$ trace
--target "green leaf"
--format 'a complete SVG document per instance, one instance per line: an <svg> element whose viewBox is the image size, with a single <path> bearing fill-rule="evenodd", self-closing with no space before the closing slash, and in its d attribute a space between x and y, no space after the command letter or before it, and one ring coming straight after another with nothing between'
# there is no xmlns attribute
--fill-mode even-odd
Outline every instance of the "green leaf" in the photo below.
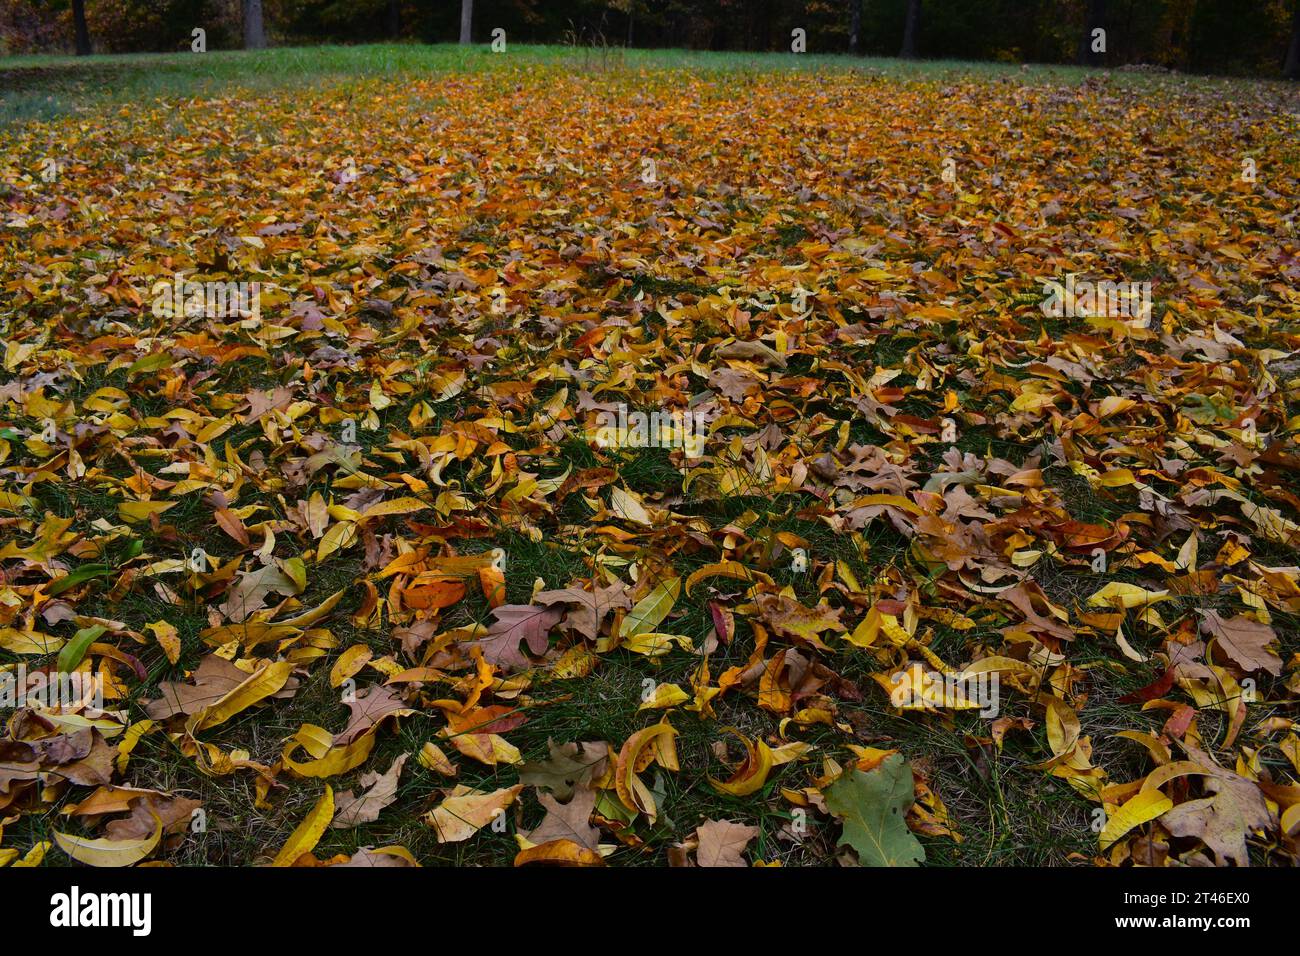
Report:
<svg viewBox="0 0 1300 956"><path fill-rule="evenodd" d="M127 370L128 379L138 374L156 371L160 369L170 367L173 363L173 357L168 352L158 352L141 358L134 362Z"/></svg>
<svg viewBox="0 0 1300 956"><path fill-rule="evenodd" d="M862 866L915 866L924 861L926 852L906 825L905 814L914 802L913 778L910 765L899 755L891 755L875 769L865 773L856 769L847 771L825 791L825 803L830 812L842 820L844 828L839 845L850 845L856 852Z"/></svg>
<svg viewBox="0 0 1300 956"><path fill-rule="evenodd" d="M90 564L83 565L64 577L54 581L45 591L50 596L56 596L76 585L93 578L103 577L111 573L112 568L104 564Z"/></svg>
<svg viewBox="0 0 1300 956"><path fill-rule="evenodd" d="M644 597L635 606L623 621L620 635L627 638L650 632L664 620L674 605L681 590L681 580L675 577L661 581Z"/></svg>
<svg viewBox="0 0 1300 956"><path fill-rule="evenodd" d="M58 656L56 665L59 672L66 673L70 672L78 666L92 643L105 633L106 628L100 625L95 625L78 630L71 640L63 647Z"/></svg>

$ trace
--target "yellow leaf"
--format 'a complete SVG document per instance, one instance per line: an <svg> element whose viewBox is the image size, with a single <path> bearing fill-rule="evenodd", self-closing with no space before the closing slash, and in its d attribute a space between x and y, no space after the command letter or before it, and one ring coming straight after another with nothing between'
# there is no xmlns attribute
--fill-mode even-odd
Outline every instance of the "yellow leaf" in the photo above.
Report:
<svg viewBox="0 0 1300 956"><path fill-rule="evenodd" d="M1108 396L1099 403L1097 414L1097 419L1104 419L1123 412L1135 407L1136 402L1132 399L1115 396Z"/></svg>
<svg viewBox="0 0 1300 956"><path fill-rule="evenodd" d="M461 754L489 766L506 765L514 765L523 762L523 757L519 750L498 734L490 733L461 733L448 735L449 743Z"/></svg>
<svg viewBox="0 0 1300 956"><path fill-rule="evenodd" d="M1157 789L1141 791L1124 804L1108 819L1100 835L1100 850L1105 851L1123 836L1135 827L1154 819L1173 807L1173 801Z"/></svg>
<svg viewBox="0 0 1300 956"><path fill-rule="evenodd" d="M1028 412L1037 411L1054 405L1058 392L1055 384L1044 381L1031 380L1025 383L1021 392L1012 403L1011 407L1012 411L1021 412Z"/></svg>
<svg viewBox="0 0 1300 956"><path fill-rule="evenodd" d="M154 814L155 829L152 835L146 838L122 840L102 839L87 839L55 831L53 835L58 846L73 860L95 867L124 867L133 865L151 854L160 841L163 831L162 821Z"/></svg>
<svg viewBox="0 0 1300 956"><path fill-rule="evenodd" d="M666 716L662 722L634 733L624 744L618 756L615 771L616 792L624 807L634 812L644 812L652 823L657 817L657 806L652 792L636 775L648 766L650 762L656 761L666 769L677 770L678 764L674 739L678 732L668 724Z"/></svg>
<svg viewBox="0 0 1300 956"><path fill-rule="evenodd" d="M884 505L898 508L918 516L924 514L921 508L908 499L898 495L884 494L873 494L856 499L850 504L852 509Z"/></svg>
<svg viewBox="0 0 1300 956"><path fill-rule="evenodd" d="M653 523L651 517L638 496L617 486L612 486L610 490L610 510L617 516L625 520L648 527Z"/></svg>
<svg viewBox="0 0 1300 956"><path fill-rule="evenodd" d="M851 634L846 635L846 640L853 645L864 648L869 647L873 644L878 636L882 622L882 614L873 606Z"/></svg>
<svg viewBox="0 0 1300 956"><path fill-rule="evenodd" d="M30 868L40 866L43 861L45 856L52 845L50 841L38 841L20 861L12 863L12 868Z"/></svg>
<svg viewBox="0 0 1300 956"><path fill-rule="evenodd" d="M622 646L625 650L651 657L658 657L669 653L675 644L683 650L691 651L694 649L692 640L687 636L649 632L645 632L624 639Z"/></svg>
<svg viewBox="0 0 1300 956"><path fill-rule="evenodd" d="M1089 605L1119 606L1130 608L1151 604L1167 598L1169 592L1165 590L1151 592L1135 585L1119 582L1110 582L1087 599Z"/></svg>
<svg viewBox="0 0 1300 956"><path fill-rule="evenodd" d="M773 765L773 755L771 750L761 739L754 743L734 727L726 727L725 730L740 739L746 751L746 758L729 780L725 782L709 777L709 782L715 789L733 796L746 796L759 790L765 783Z"/></svg>
<svg viewBox="0 0 1300 956"><path fill-rule="evenodd" d="M141 738L153 730L154 724L152 720L145 719L129 726L118 745L118 751L116 759L116 766L119 774L124 773L129 761L130 755Z"/></svg>
<svg viewBox="0 0 1300 956"><path fill-rule="evenodd" d="M362 514L363 520L392 515L413 513L431 508L430 504L414 497L407 496L387 501L380 502L366 509Z"/></svg>
<svg viewBox="0 0 1300 956"><path fill-rule="evenodd" d="M34 508L37 504L36 500L30 497L18 494L7 492L0 492L0 510L12 512L16 512L26 508Z"/></svg>
<svg viewBox="0 0 1300 956"><path fill-rule="evenodd" d="M1102 485L1106 487L1117 487L1136 483L1136 479L1131 470L1125 468L1121 468L1105 472L1100 476L1099 480Z"/></svg>
<svg viewBox="0 0 1300 956"><path fill-rule="evenodd" d="M39 632L19 631L13 628L0 628L0 648L15 654L44 655L59 652L66 642L63 638Z"/></svg>
<svg viewBox="0 0 1300 956"><path fill-rule="evenodd" d="M371 648L362 644L358 644L349 648L342 653L331 669L329 679L331 687L337 688L359 671L373 655Z"/></svg>
<svg viewBox="0 0 1300 956"><path fill-rule="evenodd" d="M458 395L464 390L467 380L466 374L459 371L452 374L435 374L430 377L428 382L431 399L436 402L446 401Z"/></svg>
<svg viewBox="0 0 1300 956"><path fill-rule="evenodd" d="M348 548L356 541L358 536L355 523L351 521L340 521L334 525L325 533L317 550L316 559L319 564L335 551Z"/></svg>
<svg viewBox="0 0 1300 956"><path fill-rule="evenodd" d="M511 787L489 792L478 791L464 785L457 786L440 805L423 818L425 822L434 828L439 843L460 842L466 840L484 826L490 824L512 803L523 788L521 783Z"/></svg>
<svg viewBox="0 0 1300 956"><path fill-rule="evenodd" d="M375 745L378 723L345 746L331 747L317 759L301 763L296 762L288 756L302 740L298 738L290 741L282 756L282 762L295 773L303 777L322 778L336 776L348 772L364 763L368 758Z"/></svg>
<svg viewBox="0 0 1300 956"><path fill-rule="evenodd" d="M1073 752L1077 744L1081 731L1080 721L1076 712L1057 697L1045 697L1047 709L1047 735L1053 754L1057 756L1066 756Z"/></svg>
<svg viewBox="0 0 1300 956"><path fill-rule="evenodd" d="M290 866L303 855L312 851L334 817L334 798L332 788L326 783L324 792L313 808L294 831L276 856L271 865L275 867L285 867Z"/></svg>
<svg viewBox="0 0 1300 956"><path fill-rule="evenodd" d="M689 700L690 696L677 685L670 683L661 683L655 685L652 693L643 697L643 701L637 710L656 709L663 709L675 706Z"/></svg>
<svg viewBox="0 0 1300 956"><path fill-rule="evenodd" d="M174 501L130 501L119 504L119 512L126 521L134 523L145 521L152 515L164 512L178 503Z"/></svg>
<svg viewBox="0 0 1300 956"><path fill-rule="evenodd" d="M298 628L308 627L327 615L339 602L346 593L347 588L341 588L316 607L291 618L284 619L276 626Z"/></svg>
<svg viewBox="0 0 1300 956"><path fill-rule="evenodd" d="M441 749L430 741L424 744L418 756L419 763L426 768L446 776L457 776L457 769Z"/></svg>
<svg viewBox="0 0 1300 956"><path fill-rule="evenodd" d="M152 631L159 645L170 663L174 665L178 662L181 651L181 643L176 627L165 621L157 621L146 625L146 629Z"/></svg>
<svg viewBox="0 0 1300 956"><path fill-rule="evenodd" d="M681 579L675 577L660 581L650 592L637 603L623 620L620 632L622 636L629 637L651 631L666 618L681 591Z"/></svg>
<svg viewBox="0 0 1300 956"><path fill-rule="evenodd" d="M689 596L694 586L702 579L714 576L719 576L742 581L755 582L773 583L772 578L764 572L752 570L739 562L729 561L725 561L704 566L695 571L685 581L685 592Z"/></svg>
<svg viewBox="0 0 1300 956"><path fill-rule="evenodd" d="M204 709L192 718L192 732L202 731L218 725L251 706L281 690L287 681L293 666L292 662L280 661L263 667L228 693L214 704Z"/></svg>
<svg viewBox="0 0 1300 956"><path fill-rule="evenodd" d="M275 625L255 622L219 626L205 629L198 635L211 645L219 646L237 639L246 650L251 650L260 644L295 637L302 633L300 628L283 623Z"/></svg>

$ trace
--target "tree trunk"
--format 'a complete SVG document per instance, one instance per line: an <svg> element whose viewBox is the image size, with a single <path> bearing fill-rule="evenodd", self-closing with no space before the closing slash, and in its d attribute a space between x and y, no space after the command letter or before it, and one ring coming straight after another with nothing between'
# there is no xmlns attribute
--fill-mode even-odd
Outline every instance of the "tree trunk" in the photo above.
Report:
<svg viewBox="0 0 1300 956"><path fill-rule="evenodd" d="M917 58L917 40L922 10L922 0L908 0L908 6L906 16L903 42L900 57L907 59Z"/></svg>
<svg viewBox="0 0 1300 956"><path fill-rule="evenodd" d="M1284 69L1284 75L1290 79L1300 79L1300 0L1296 0L1291 41Z"/></svg>
<svg viewBox="0 0 1300 956"><path fill-rule="evenodd" d="M263 49L267 46L264 29L262 0L242 0L243 34L244 48L248 50Z"/></svg>
<svg viewBox="0 0 1300 956"><path fill-rule="evenodd" d="M1093 52L1093 31L1098 28L1104 28L1106 13L1106 0L1090 0L1086 19L1078 50L1077 60L1080 65L1093 66L1099 66L1102 62L1102 54Z"/></svg>
<svg viewBox="0 0 1300 956"><path fill-rule="evenodd" d="M399 38L401 31L401 0L388 0L387 7L387 31L389 36L394 39Z"/></svg>
<svg viewBox="0 0 1300 956"><path fill-rule="evenodd" d="M86 17L84 0L72 0L72 7L74 24L76 55L84 56L92 54Z"/></svg>
<svg viewBox="0 0 1300 956"><path fill-rule="evenodd" d="M862 0L849 0L850 14L849 42L850 52L857 55L860 51L860 43L862 8Z"/></svg>
<svg viewBox="0 0 1300 956"><path fill-rule="evenodd" d="M1042 32L1039 27L1040 4L1039 0L1032 0L1025 22L1026 38L1022 54L1022 63L1035 62L1041 62L1040 50Z"/></svg>
<svg viewBox="0 0 1300 956"><path fill-rule="evenodd" d="M459 43L463 45L467 45L472 43L473 0L462 0L461 5L461 13Z"/></svg>

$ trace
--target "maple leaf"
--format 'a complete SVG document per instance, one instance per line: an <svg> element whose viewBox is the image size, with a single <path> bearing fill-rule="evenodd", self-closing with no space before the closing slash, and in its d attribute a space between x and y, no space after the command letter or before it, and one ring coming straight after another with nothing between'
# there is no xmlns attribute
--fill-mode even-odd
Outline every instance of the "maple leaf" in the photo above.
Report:
<svg viewBox="0 0 1300 956"><path fill-rule="evenodd" d="M1206 778L1205 786L1210 796L1184 802L1165 812L1160 821L1173 836L1199 838L1214 854L1219 865L1250 866L1246 839L1249 832L1269 826L1272 820L1262 795L1252 781L1224 771Z"/></svg>
<svg viewBox="0 0 1300 956"><path fill-rule="evenodd" d="M1201 631L1208 636L1216 637L1218 645L1231 660L1247 672L1262 670L1275 676L1280 676L1283 662L1281 658L1267 646L1277 641L1277 635L1273 628L1240 614L1227 620L1214 610L1206 610L1202 611Z"/></svg>
<svg viewBox="0 0 1300 956"><path fill-rule="evenodd" d="M591 591L573 587L539 592L534 597L534 603L548 607L557 603L569 606L563 622L587 638L593 640L598 637L603 619L613 610L631 608L631 602L626 585L619 582Z"/></svg>
<svg viewBox="0 0 1300 956"><path fill-rule="evenodd" d="M781 636L808 642L814 646L825 649L819 634L828 631L842 632L845 628L840 619L843 610L821 603L811 609L788 596L766 594L758 597L756 602L764 620Z"/></svg>
<svg viewBox="0 0 1300 956"><path fill-rule="evenodd" d="M398 782L408 755L404 754L398 756L388 770L382 774L373 771L362 774L358 782L361 788L366 788L365 792L354 796L351 790L343 791L336 795L336 813L330 825L335 828L345 828L354 827L377 820L381 811L392 803L396 798Z"/></svg>
<svg viewBox="0 0 1300 956"><path fill-rule="evenodd" d="M548 738L547 745L550 756L547 760L519 764L519 778L521 783L548 790L561 800L569 800L577 787L585 787L605 774L608 765L609 751L608 745L603 742L565 743L559 744Z"/></svg>
<svg viewBox="0 0 1300 956"><path fill-rule="evenodd" d="M744 867L748 865L743 856L744 851L748 844L759 832L759 828L727 821L710 820L699 826L696 831L698 846L696 853L697 864L702 867Z"/></svg>
<svg viewBox="0 0 1300 956"><path fill-rule="evenodd" d="M332 739L335 746L344 746L352 743L388 717L411 714L416 712L404 702L399 688L372 684L346 701L350 714L346 727Z"/></svg>
<svg viewBox="0 0 1300 956"><path fill-rule="evenodd" d="M588 787L577 787L567 803L562 803L550 794L539 792L538 799L547 814L538 826L530 830L521 831L521 835L534 844L541 844L558 840L566 840L590 850L596 850L599 842L599 831L589 823L597 798L596 792Z"/></svg>
<svg viewBox="0 0 1300 956"><path fill-rule="evenodd" d="M145 706L147 715L154 720L162 720L179 713L189 715L216 703L249 678L249 674L228 661L214 654L203 657L194 673L192 684L181 681L164 681L159 683L160 697Z"/></svg>
<svg viewBox="0 0 1300 956"><path fill-rule="evenodd" d="M243 574L229 593L226 601L221 607L222 616L236 623L243 622L253 613L263 607L270 594L276 592L288 595L300 593L303 585L287 574L277 565L271 564Z"/></svg>
<svg viewBox="0 0 1300 956"><path fill-rule="evenodd" d="M859 863L865 866L915 866L924 861L926 852L907 827L905 816L914 801L914 787L911 767L901 756L894 755L885 759L878 767L867 773L854 769L847 770L824 792L827 808L844 823L840 844L850 846L857 852Z"/></svg>
<svg viewBox="0 0 1300 956"><path fill-rule="evenodd" d="M532 661L519 648L523 642L534 656L542 656L548 648L548 632L564 617L563 607L506 604L493 609L494 622L488 627L487 634L477 640L476 645L482 649L485 659L495 665L512 670L525 669L532 666Z"/></svg>

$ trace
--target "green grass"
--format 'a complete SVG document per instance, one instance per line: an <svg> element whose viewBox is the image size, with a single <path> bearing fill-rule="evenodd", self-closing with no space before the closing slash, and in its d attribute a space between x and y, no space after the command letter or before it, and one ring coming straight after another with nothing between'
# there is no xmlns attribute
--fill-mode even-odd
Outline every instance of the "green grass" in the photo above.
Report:
<svg viewBox="0 0 1300 956"><path fill-rule="evenodd" d="M1033 84L1077 84L1093 71L1073 66L1024 66L989 62L919 61L823 54L751 53L634 49L616 50L603 58L599 50L568 46L512 44L504 54L493 54L488 46L383 44L359 46L282 47L260 51L211 50L201 54L187 52L87 56L29 55L0 58L0 124L46 119L65 114L92 115L99 110L159 98L220 96L236 90L245 93L418 76L439 72L504 70L533 65L553 65L578 70L642 70L687 69L697 72L762 72L792 70L819 72L853 70L904 80L1010 79ZM1140 87L1166 83L1224 87L1244 91L1270 85L1252 81L1115 72L1106 75L1113 82Z"/></svg>

